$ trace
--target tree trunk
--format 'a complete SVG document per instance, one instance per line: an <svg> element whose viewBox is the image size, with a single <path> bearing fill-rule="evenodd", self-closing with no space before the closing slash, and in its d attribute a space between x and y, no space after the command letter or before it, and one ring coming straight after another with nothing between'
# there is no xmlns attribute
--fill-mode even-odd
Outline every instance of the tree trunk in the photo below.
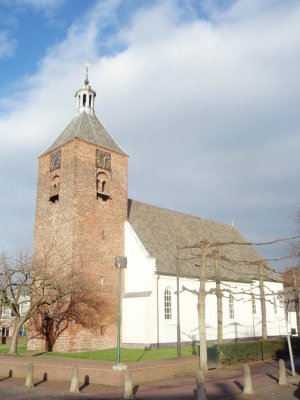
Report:
<svg viewBox="0 0 300 400"><path fill-rule="evenodd" d="M16 317L15 321L15 325L13 333L11 339L11 341L9 350L8 355L17 355L17 348L18 336L19 332L22 327L24 323L24 321L22 318Z"/></svg>
<svg viewBox="0 0 300 400"><path fill-rule="evenodd" d="M207 372L208 368L207 363L207 350L206 337L205 314L205 304L206 290L205 286L206 282L206 256L208 245L208 241L203 241L201 244L201 252L200 275L200 286L199 291L197 309L198 307L198 322L199 326L200 348L200 363L199 367L203 373Z"/></svg>
<svg viewBox="0 0 300 400"><path fill-rule="evenodd" d="M264 264L262 263L260 263L258 267L259 269L259 286L260 294L261 308L262 328L262 338L263 340L267 340L267 332L266 313L266 303L265 298L264 287L263 272Z"/></svg>
<svg viewBox="0 0 300 400"><path fill-rule="evenodd" d="M300 311L299 298L299 294L297 284L297 279L296 275L297 271L296 268L292 268L293 285L294 293L294 299L296 315L297 331L298 337L300 337Z"/></svg>
<svg viewBox="0 0 300 400"><path fill-rule="evenodd" d="M217 305L217 338L218 344L222 344L223 342L223 312L222 297L221 284L220 269L218 257L218 252L216 251L214 252L215 266L216 287Z"/></svg>

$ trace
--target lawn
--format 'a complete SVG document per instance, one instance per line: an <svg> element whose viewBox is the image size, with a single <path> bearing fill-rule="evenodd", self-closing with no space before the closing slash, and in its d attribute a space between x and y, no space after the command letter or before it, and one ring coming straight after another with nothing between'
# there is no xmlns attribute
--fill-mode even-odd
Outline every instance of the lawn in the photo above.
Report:
<svg viewBox="0 0 300 400"><path fill-rule="evenodd" d="M143 349L129 348L128 349L124 348L125 349L121 349L121 362L130 362L147 361L165 359L176 358L176 348L164 348L147 350ZM115 361L116 359L116 349L114 348L109 349L94 351L74 353L66 353L50 352L44 355L48 357L73 358L88 359L92 360ZM182 347L182 355L183 357L195 355L195 352L190 345L189 347Z"/></svg>
<svg viewBox="0 0 300 400"><path fill-rule="evenodd" d="M18 340L18 353L23 353L27 352L27 341L26 337L19 337ZM3 345L4 344L0 344L0 356L8 353L10 342L10 338L7 338L7 344Z"/></svg>
<svg viewBox="0 0 300 400"><path fill-rule="evenodd" d="M176 348L145 349L129 348L123 348L120 353L121 362L132 362L147 361L165 359L176 358ZM51 358L74 358L109 361L116 361L116 349L114 348L101 350L71 353L50 352L41 354L42 357ZM36 354L36 352L27 351L26 346L27 342L25 337L19 337L18 342L18 353L22 356L29 356L33 353ZM196 349L191 346L186 346L182 347L182 357L192 356L196 354ZM9 337L5 345L0 344L0 356L7 354L9 347L10 339Z"/></svg>
<svg viewBox="0 0 300 400"><path fill-rule="evenodd" d="M94 360L112 361L116 362L116 349L114 348L92 351L70 353L50 352L41 352L38 356L36 351L27 351L27 337L18 337L18 351L19 355L24 357L33 355L45 358L74 358ZM177 358L177 352L175 347L170 348L162 347L164 348L155 349L121 348L120 357L122 362L132 362L147 361ZM181 353L182 357L197 356L197 346L187 345L182 346ZM218 358L217 350L215 346L208 346L208 359L214 362L216 362ZM7 338L7 344L4 345L0 344L0 356L7 354L9 349L10 338Z"/></svg>

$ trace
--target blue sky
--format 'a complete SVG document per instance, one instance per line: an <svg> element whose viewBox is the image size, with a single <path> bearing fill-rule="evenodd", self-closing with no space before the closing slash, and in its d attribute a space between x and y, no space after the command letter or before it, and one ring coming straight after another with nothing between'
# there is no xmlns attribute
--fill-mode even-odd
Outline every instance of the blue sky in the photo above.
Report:
<svg viewBox="0 0 300 400"><path fill-rule="evenodd" d="M32 246L37 167L36 157L48 147L73 117L75 112L74 94L83 82L86 61L90 61L90 81L97 93L96 114L123 148L130 154L129 181L129 196L142 201L234 225L250 240L260 242L293 235L296 231L294 216L299 207L300 189L299 181L300 75L300 6L298 1L260 0L159 0L93 0L0 0L0 175L2 186L0 201L0 247ZM283 256L289 249L282 247L260 249L266 257ZM282 269L286 263L273 263L274 268Z"/></svg>

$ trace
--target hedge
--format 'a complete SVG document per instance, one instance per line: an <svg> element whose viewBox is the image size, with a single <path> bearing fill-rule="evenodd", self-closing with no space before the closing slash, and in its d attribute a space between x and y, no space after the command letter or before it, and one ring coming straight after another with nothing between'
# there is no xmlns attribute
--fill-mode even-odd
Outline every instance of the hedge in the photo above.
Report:
<svg viewBox="0 0 300 400"><path fill-rule="evenodd" d="M261 360L273 358L277 358L285 354L287 349L286 342L284 339L275 339L277 340L255 341L250 341L229 343L225 343L221 345L217 345L218 352L219 356L219 360L221 364L226 365L238 363L243 362Z"/></svg>

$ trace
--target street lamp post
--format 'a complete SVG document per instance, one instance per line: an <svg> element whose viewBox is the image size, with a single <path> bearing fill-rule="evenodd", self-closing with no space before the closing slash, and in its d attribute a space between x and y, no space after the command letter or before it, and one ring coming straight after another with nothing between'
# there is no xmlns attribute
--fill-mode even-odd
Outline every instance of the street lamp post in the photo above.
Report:
<svg viewBox="0 0 300 400"><path fill-rule="evenodd" d="M127 266L127 258L122 256L118 256L116 257L115 258L115 265L118 271L118 303L117 308L118 306L117 319L117 365L120 365L120 330L121 310L121 269L125 269Z"/></svg>

